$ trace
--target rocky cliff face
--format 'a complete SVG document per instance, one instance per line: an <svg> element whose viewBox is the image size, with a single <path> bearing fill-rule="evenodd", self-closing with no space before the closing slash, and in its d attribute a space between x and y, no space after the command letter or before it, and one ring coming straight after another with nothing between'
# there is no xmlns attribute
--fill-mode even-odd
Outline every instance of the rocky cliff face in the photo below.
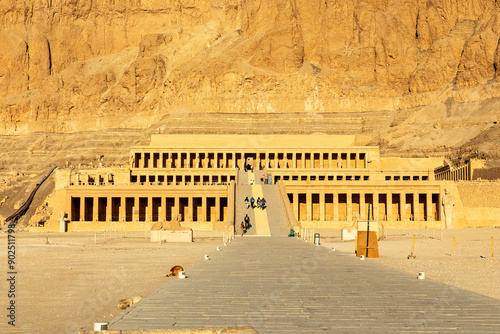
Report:
<svg viewBox="0 0 500 334"><path fill-rule="evenodd" d="M68 132L123 127L147 127L157 123L166 115L180 111L196 113L331 113L390 112L393 120L387 128L374 129L371 143L410 148L441 146L438 139L456 136L461 128L469 135L445 145L464 145L479 134L468 130L490 131L497 141L499 130L491 127L498 121L500 54L500 4L493 0L363 0L322 1L318 0L197 0L130 0L126 1L30 0L19 2L0 0L0 42L4 49L0 56L0 134L24 134L37 131ZM413 145L407 143L409 137L414 139Z"/></svg>

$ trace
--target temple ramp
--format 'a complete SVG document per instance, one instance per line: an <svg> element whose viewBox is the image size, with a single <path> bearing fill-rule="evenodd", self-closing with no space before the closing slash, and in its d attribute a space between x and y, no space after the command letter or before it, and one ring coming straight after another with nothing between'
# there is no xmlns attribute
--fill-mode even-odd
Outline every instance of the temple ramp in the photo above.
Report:
<svg viewBox="0 0 500 334"><path fill-rule="evenodd" d="M278 185L272 184L274 185L263 185L262 187L263 193L266 203L267 208L263 211L267 212L268 223L270 228L271 236L288 236L290 228L287 218L284 205L279 189Z"/></svg>
<svg viewBox="0 0 500 334"><path fill-rule="evenodd" d="M255 227L255 231L256 235L261 236L271 236L271 233L268 219L267 210L258 209L255 205L254 209L249 209L253 211L255 219L254 220L254 224L251 222ZM252 185L251 187L253 199L264 198L262 187L264 186L258 185Z"/></svg>

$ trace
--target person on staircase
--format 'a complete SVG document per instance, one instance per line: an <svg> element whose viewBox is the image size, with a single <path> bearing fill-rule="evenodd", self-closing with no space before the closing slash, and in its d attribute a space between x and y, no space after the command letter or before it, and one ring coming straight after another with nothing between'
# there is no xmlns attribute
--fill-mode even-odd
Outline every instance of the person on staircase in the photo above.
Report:
<svg viewBox="0 0 500 334"><path fill-rule="evenodd" d="M266 201L263 197L261 200L261 208L263 211L266 207Z"/></svg>
<svg viewBox="0 0 500 334"><path fill-rule="evenodd" d="M242 221L240 225L240 228L242 232L241 235L242 237L246 232L245 225L246 224Z"/></svg>
<svg viewBox="0 0 500 334"><path fill-rule="evenodd" d="M249 227L250 229L250 219L248 215L247 213L244 219L244 223L245 233Z"/></svg>

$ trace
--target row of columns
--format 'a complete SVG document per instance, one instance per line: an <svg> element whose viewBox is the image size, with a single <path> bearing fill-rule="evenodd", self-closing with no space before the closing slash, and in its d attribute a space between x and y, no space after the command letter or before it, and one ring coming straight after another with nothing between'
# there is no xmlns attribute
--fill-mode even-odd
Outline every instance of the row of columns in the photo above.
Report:
<svg viewBox="0 0 500 334"><path fill-rule="evenodd" d="M248 157L255 158L255 162L258 169L269 168L367 168L367 163L366 154L362 152L346 153L334 153L330 152L314 153L299 152L289 153L271 153L267 152L257 153L219 152L208 153L192 152L181 152L163 152L159 153L151 152L133 152L131 158L131 163L134 168L234 168L237 166L242 168ZM309 154L309 158L305 157Z"/></svg>
<svg viewBox="0 0 500 334"><path fill-rule="evenodd" d="M471 180L472 178L470 174L470 165L468 164L463 166L462 166L455 169L450 169L446 171L439 173L436 174L435 179L438 180L447 180L452 181L467 180Z"/></svg>
<svg viewBox="0 0 500 334"><path fill-rule="evenodd" d="M227 175L215 174L196 175L190 174L184 174L168 175L156 173L157 174L137 175L131 175L131 182L133 183L137 182L144 183L169 183L192 184L199 185L197 184L227 183L235 179L235 175L225 174Z"/></svg>
<svg viewBox="0 0 500 334"><path fill-rule="evenodd" d="M131 197L127 196L123 197L99 197L71 197L71 211L70 215L71 220L88 221L164 221L168 218L173 219L177 215L182 214L182 221L220 221L225 219L223 211L221 212L221 207L227 207L227 197L187 197L183 196L165 197L150 197L137 196ZM214 199L214 213L210 212L207 219L207 213L208 199ZM113 217L113 202L119 200L118 213L118 217ZM196 208L201 215L196 214L197 219L193 220L195 207L194 203L195 200L199 202ZM130 215L126 212L127 208L127 199L130 203L133 199L133 204L129 207L132 211ZM158 200L157 212L153 212L153 199ZM141 220L141 208L144 210L144 218ZM105 210L102 209L101 203L105 203ZM79 198L79 209L75 207ZM92 203L92 212L90 213L90 203ZM141 200L147 204L141 206ZM168 210L169 212L170 217L167 217ZM91 219L85 219L90 215ZM129 215L131 219L127 219Z"/></svg>
<svg viewBox="0 0 500 334"><path fill-rule="evenodd" d="M425 193L355 193L351 192L335 193L307 193L295 192L289 194L292 204L294 214L298 220L307 221L311 221L315 220L322 221L326 221L326 195L332 196L333 212L333 217L329 217L334 221L340 221L339 195L344 195L346 199L345 217L348 222L353 219L353 195L359 195L359 206L360 210L359 215L359 220L367 220L368 209L366 199L367 195L371 197L372 211L369 218L377 221L392 220L423 220L428 221L441 220L441 211L439 203L439 194ZM313 214L313 195L319 196L319 215L318 219L314 219ZM385 195L385 214L381 214L379 195ZM399 212L393 212L393 195L398 196ZM420 213L420 196L425 196L424 211ZM411 203L406 203L406 195L412 194L413 199ZM305 203L299 203L299 195L305 196ZM300 212L300 204L305 204L305 218L304 212ZM408 214L406 205L411 204L412 213ZM436 200L433 203L433 194ZM393 215L398 215L395 219Z"/></svg>

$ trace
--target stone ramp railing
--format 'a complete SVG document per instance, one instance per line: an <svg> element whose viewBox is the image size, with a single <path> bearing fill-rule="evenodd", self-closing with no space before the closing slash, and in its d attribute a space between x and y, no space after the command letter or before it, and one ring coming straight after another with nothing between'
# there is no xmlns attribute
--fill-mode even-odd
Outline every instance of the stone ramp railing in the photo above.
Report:
<svg viewBox="0 0 500 334"><path fill-rule="evenodd" d="M52 166L50 170L45 173L36 184L35 188L33 190L30 194L30 195L23 205L15 212L10 216L6 218L5 223L9 222L9 221L17 219L23 216L27 211L37 191L40 187L51 174L57 167L55 164L54 166Z"/></svg>
<svg viewBox="0 0 500 334"><path fill-rule="evenodd" d="M286 191L284 184L282 180L280 180L276 183L278 187L280 195L283 205L286 217L288 222L289 228L293 228L295 226L299 226L299 224L293 212L293 210Z"/></svg>
<svg viewBox="0 0 500 334"><path fill-rule="evenodd" d="M287 215L286 209L286 205L283 200L281 191L279 185L276 184L272 185L263 185L263 190L264 196L266 200L267 210L268 219L271 232L271 235L279 235L284 236L289 234L289 230L292 226Z"/></svg>

